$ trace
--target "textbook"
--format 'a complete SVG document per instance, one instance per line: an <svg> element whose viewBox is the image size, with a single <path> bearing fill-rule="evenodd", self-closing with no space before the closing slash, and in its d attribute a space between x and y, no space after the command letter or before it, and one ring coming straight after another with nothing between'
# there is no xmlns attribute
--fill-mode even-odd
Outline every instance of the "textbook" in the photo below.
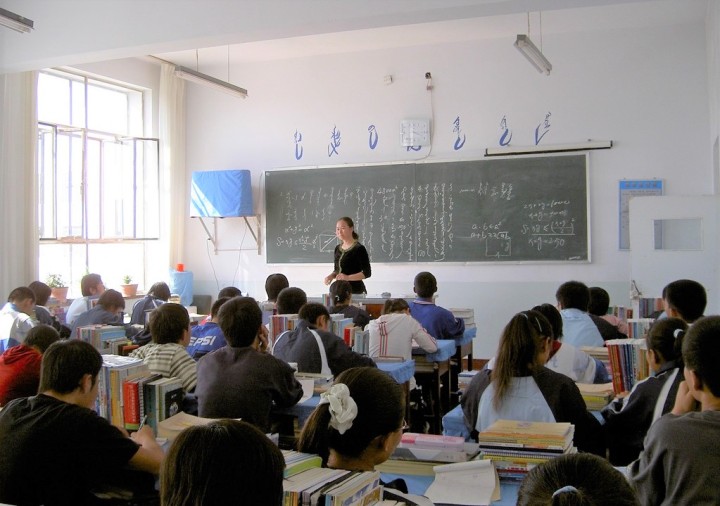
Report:
<svg viewBox="0 0 720 506"><path fill-rule="evenodd" d="M312 468L318 468L322 466L322 458L318 455L289 450L281 450L285 461L284 478L288 478Z"/></svg>
<svg viewBox="0 0 720 506"><path fill-rule="evenodd" d="M612 383L600 384L592 384L576 383L579 389L588 410L599 411L609 404L613 397L614 393L613 384Z"/></svg>
<svg viewBox="0 0 720 506"><path fill-rule="evenodd" d="M605 343L609 353L613 388L616 395L625 392L630 392L635 384L649 376L649 366L646 354L646 343L645 339L619 339L615 340L609 340Z"/></svg>

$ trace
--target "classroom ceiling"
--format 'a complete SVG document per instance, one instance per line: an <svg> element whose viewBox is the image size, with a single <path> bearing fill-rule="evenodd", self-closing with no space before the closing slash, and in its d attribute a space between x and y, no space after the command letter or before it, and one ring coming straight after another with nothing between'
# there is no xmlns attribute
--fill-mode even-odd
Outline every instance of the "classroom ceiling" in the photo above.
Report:
<svg viewBox="0 0 720 506"><path fill-rule="evenodd" d="M104 0L0 0L1 7L33 20L36 28L28 35L0 27L0 73L150 55L191 67L227 65L229 52L231 62L275 60L315 55L503 37L527 32L527 11L532 8L530 32L533 39L540 36L540 11L542 11L542 34L700 21L706 12L707 0L365 0Z"/></svg>

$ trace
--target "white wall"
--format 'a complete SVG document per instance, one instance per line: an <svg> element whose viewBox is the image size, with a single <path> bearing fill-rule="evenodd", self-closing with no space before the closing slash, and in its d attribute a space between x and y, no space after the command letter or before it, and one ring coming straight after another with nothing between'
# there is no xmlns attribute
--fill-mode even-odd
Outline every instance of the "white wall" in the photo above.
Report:
<svg viewBox="0 0 720 506"><path fill-rule="evenodd" d="M430 104L423 73L431 71L434 79L435 139L431 158L479 158L484 147L497 145L500 118L505 114L514 133L513 145L531 145L533 129L550 110L552 125L547 144L611 138L616 144L611 150L591 152L590 161L592 260L591 264L518 265L496 264L373 264L373 276L367 283L369 292L411 293L413 276L420 270L431 269L439 280L440 304L449 307L474 307L481 329L476 356L491 356L501 329L513 313L542 302L554 302L555 288L570 278L606 287L615 303L629 305L629 252L618 252L618 180L622 178L663 178L669 195L710 193L712 181L708 136L709 120L704 28L701 24L545 36L544 51L555 67L549 78L535 72L507 39L359 53L246 65L231 68L234 82L249 89L248 100L235 99L194 85L188 85L187 171L238 168L252 169L257 212L264 214L263 171L282 167L400 161L410 158L398 144L399 122L402 118L430 116ZM281 272L311 295L325 290L321 279L332 269L330 256L326 265L266 265L263 256L250 251L207 254L205 233L197 221L189 220L184 263L195 274L195 292L211 294L231 282L258 298L264 297L263 282L268 273ZM242 221L224 219L219 226L220 248L237 248L243 235ZM336 124L342 133L341 156L328 159L327 150L330 132ZM458 114L467 140L463 151L453 152L452 123ZM305 157L300 163L294 160L293 134L297 128L304 134ZM373 122L382 136L377 151L367 149L367 126ZM395 81L390 87L382 83L385 74L392 74Z"/></svg>

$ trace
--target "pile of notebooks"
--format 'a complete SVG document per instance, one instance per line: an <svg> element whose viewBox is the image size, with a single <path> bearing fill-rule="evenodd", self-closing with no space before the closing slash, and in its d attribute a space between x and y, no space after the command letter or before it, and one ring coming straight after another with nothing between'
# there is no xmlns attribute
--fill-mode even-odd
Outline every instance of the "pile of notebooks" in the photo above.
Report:
<svg viewBox="0 0 720 506"><path fill-rule="evenodd" d="M379 471L356 472L324 468L320 467L319 457L312 455L294 452L290 455L284 452L286 460L286 474L283 483L284 495L283 506L324 506L369 505L380 501L382 494L382 486L380 482L380 475ZM297 472L301 468L306 470Z"/></svg>
<svg viewBox="0 0 720 506"><path fill-rule="evenodd" d="M269 323L269 334L268 338L271 346L274 344L278 336L284 332L293 330L297 324L298 318L298 314L280 314L271 316Z"/></svg>
<svg viewBox="0 0 720 506"><path fill-rule="evenodd" d="M521 421L499 420L479 434L479 447L483 458L492 460L494 464L500 479L508 481L522 481L530 470L537 465L564 454L576 453L577 449L573 445L574 425L566 423L525 422Z"/></svg>
<svg viewBox="0 0 720 506"><path fill-rule="evenodd" d="M637 319L629 319L627 323L628 323L628 338L644 338L647 336L649 329L655 320L651 318L641 318Z"/></svg>
<svg viewBox="0 0 720 506"><path fill-rule="evenodd" d="M653 314L664 310L664 302L662 298L641 298L633 300L633 306L637 308L637 312L633 312L633 316L641 319L651 317Z"/></svg>
<svg viewBox="0 0 720 506"><path fill-rule="evenodd" d="M589 355L593 358L598 360L602 362L609 373L610 369L611 371L608 350L605 346L594 347L596 346L583 346L579 349Z"/></svg>
<svg viewBox="0 0 720 506"><path fill-rule="evenodd" d="M451 308L450 310L455 318L463 319L465 326L466 331L476 332L476 324L474 318L474 309L470 308Z"/></svg>
<svg viewBox="0 0 720 506"><path fill-rule="evenodd" d="M588 384L578 383L577 385L586 404L586 408L591 411L599 411L609 404L614 395L614 391L612 383L600 384Z"/></svg>
<svg viewBox="0 0 720 506"><path fill-rule="evenodd" d="M646 350L646 343L645 339L620 339L616 340L609 340L605 343L608 349L610 360L610 367L613 387L615 394L619 394L623 392L630 392L634 385L639 381L648 377L649 373L649 365L647 361Z"/></svg>

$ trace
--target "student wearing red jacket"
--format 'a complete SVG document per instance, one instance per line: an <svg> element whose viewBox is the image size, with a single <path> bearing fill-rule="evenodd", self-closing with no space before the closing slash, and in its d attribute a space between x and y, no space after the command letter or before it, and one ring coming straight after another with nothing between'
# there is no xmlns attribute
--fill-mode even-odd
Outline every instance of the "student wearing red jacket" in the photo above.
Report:
<svg viewBox="0 0 720 506"><path fill-rule="evenodd" d="M49 325L40 324L30 329L24 343L8 349L0 356L0 408L13 399L36 395L39 385L42 356L45 351L51 344L60 339L59 333Z"/></svg>

